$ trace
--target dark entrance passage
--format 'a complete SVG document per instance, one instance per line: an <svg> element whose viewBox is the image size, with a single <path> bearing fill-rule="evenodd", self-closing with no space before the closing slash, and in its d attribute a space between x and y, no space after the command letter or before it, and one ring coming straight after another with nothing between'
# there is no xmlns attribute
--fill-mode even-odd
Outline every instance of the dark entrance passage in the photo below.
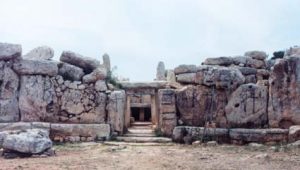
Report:
<svg viewBox="0 0 300 170"><path fill-rule="evenodd" d="M131 107L131 118L135 120L133 121L149 122L151 121L151 108L135 107Z"/></svg>

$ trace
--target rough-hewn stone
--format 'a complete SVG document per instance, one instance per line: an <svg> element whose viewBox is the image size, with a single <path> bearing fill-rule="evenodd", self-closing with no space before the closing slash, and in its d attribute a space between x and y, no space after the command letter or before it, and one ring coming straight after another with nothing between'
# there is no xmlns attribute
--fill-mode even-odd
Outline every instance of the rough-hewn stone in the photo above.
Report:
<svg viewBox="0 0 300 170"><path fill-rule="evenodd" d="M125 91L114 91L109 95L108 100L107 110L108 112L108 123L111 124L113 130L121 134L123 133L124 129L123 130L124 125L125 109L126 98Z"/></svg>
<svg viewBox="0 0 300 170"><path fill-rule="evenodd" d="M60 75L66 80L76 81L80 81L81 79L84 75L83 69L66 63L59 63L58 66L58 74Z"/></svg>
<svg viewBox="0 0 300 170"><path fill-rule="evenodd" d="M100 66L100 61L97 60L92 58L86 57L76 53L69 51L64 51L61 56L60 59L60 61L68 63L72 65L78 66L79 67L83 69L84 69L85 72L88 73L92 72L93 70Z"/></svg>
<svg viewBox="0 0 300 170"><path fill-rule="evenodd" d="M249 52L245 52L245 54L243 55L248 56L254 59L261 60L265 60L268 56L265 52L261 51L247 51Z"/></svg>
<svg viewBox="0 0 300 170"><path fill-rule="evenodd" d="M268 115L270 128L271 127L289 128L292 125L300 125L300 91L299 92L300 85L300 57L288 57L284 59L278 59L275 64L272 70L271 70L269 82L270 82L269 93Z"/></svg>
<svg viewBox="0 0 300 170"><path fill-rule="evenodd" d="M84 76L83 75L82 81L85 83L94 83L98 80L104 80L107 76L107 72L105 68L103 67L99 67L92 71L91 73Z"/></svg>
<svg viewBox="0 0 300 170"><path fill-rule="evenodd" d="M233 60L232 57L217 57L215 58L206 58L206 59L203 63L203 64L208 65L215 65L224 66L228 66L232 64L233 64Z"/></svg>
<svg viewBox="0 0 300 170"><path fill-rule="evenodd" d="M22 50L22 49L21 45L13 44L4 43L0 43L0 60L8 60L17 59L21 58Z"/></svg>
<svg viewBox="0 0 300 170"><path fill-rule="evenodd" d="M106 81L102 80L98 80L97 82L96 80L95 86L95 90L100 92L104 92L107 91L108 88L106 84Z"/></svg>
<svg viewBox="0 0 300 170"><path fill-rule="evenodd" d="M294 142L300 140L300 125L293 125L295 126L291 126L289 129L289 135L288 139L289 137L289 142Z"/></svg>
<svg viewBox="0 0 300 170"><path fill-rule="evenodd" d="M197 66L195 65L181 65L177 66L174 70L174 72L177 76L177 74L190 73L196 73L197 71Z"/></svg>
<svg viewBox="0 0 300 170"><path fill-rule="evenodd" d="M167 79L166 77L167 81L168 82L172 82L172 83L176 82L176 78L175 74L173 70L167 70Z"/></svg>
<svg viewBox="0 0 300 170"><path fill-rule="evenodd" d="M158 63L156 75L156 80L161 81L167 80L166 79L165 72L166 74L166 72L164 63L161 61Z"/></svg>
<svg viewBox="0 0 300 170"><path fill-rule="evenodd" d="M23 59L25 60L20 60L20 61L13 64L13 69L20 75L44 75L53 76L57 75L58 71L57 63L45 60L29 60Z"/></svg>
<svg viewBox="0 0 300 170"><path fill-rule="evenodd" d="M10 68L9 64L2 61L0 64L0 122L9 122L18 121L19 119L18 98L19 78L17 74Z"/></svg>
<svg viewBox="0 0 300 170"><path fill-rule="evenodd" d="M49 60L53 58L54 56L54 51L51 47L45 46L41 46L36 48L35 48L29 52L25 55L23 57L24 59L39 60Z"/></svg>
<svg viewBox="0 0 300 170"><path fill-rule="evenodd" d="M300 47L298 46L294 46L296 47L292 47L287 50L286 49L285 56L300 56Z"/></svg>
<svg viewBox="0 0 300 170"><path fill-rule="evenodd" d="M105 54L102 56L103 60L103 65L106 69L108 71L106 72L111 71L111 67L110 58L108 54Z"/></svg>
<svg viewBox="0 0 300 170"><path fill-rule="evenodd" d="M251 128L257 128L264 127L267 123L267 109L268 91L266 86L260 86L253 84L243 84L238 89L233 92L231 96L225 109L226 115L227 120L230 127L237 127L242 128L240 127Z"/></svg>

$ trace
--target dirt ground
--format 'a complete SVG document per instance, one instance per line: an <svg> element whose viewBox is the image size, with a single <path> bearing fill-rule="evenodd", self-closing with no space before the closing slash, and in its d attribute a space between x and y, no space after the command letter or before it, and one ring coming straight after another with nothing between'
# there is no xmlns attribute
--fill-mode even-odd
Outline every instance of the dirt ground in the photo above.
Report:
<svg viewBox="0 0 300 170"><path fill-rule="evenodd" d="M253 170L262 169L281 170L286 169L290 170L295 169L300 169L300 149L278 150L270 147L254 148L247 146L222 145L214 146L203 146L181 145L176 144L156 146L128 145L119 145L119 146L95 143L83 143L81 144L73 144L59 145L55 146L57 156L44 158L31 158L13 159L9 160L0 158L0 169L35 169L39 170L74 169L128 169L128 170L135 169L151 170L156 169L173 169L171 170L182 169L186 170L191 169L253 169Z"/></svg>

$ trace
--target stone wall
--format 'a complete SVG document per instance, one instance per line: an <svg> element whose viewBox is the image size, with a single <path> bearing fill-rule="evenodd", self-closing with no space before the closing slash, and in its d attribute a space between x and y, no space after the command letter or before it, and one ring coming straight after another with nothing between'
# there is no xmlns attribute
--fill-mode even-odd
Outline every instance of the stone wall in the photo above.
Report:
<svg viewBox="0 0 300 170"><path fill-rule="evenodd" d="M176 82L180 84L184 87L176 91L176 104L178 112L178 125L204 127L233 128L288 128L293 125L300 125L300 107L299 84L300 80L299 76L300 58L299 47L289 49L285 52L285 56L281 58L267 60L267 53L260 51L251 51L247 52L242 56L229 57L207 58L200 66L192 65L180 65L173 70L176 76Z"/></svg>
<svg viewBox="0 0 300 170"><path fill-rule="evenodd" d="M109 57L106 53L103 58L105 64L100 64L99 60L86 57L76 53L68 51L64 51L60 57L60 61L53 61L54 52L51 48L46 46L35 48L26 55L22 56L22 49L20 45L0 43L0 123L16 122L20 121L25 122L41 122L62 123L67 124L60 127L75 126L71 124L91 124L83 127L93 128L89 126L96 127L101 124L110 124L111 129L121 133L123 129L122 123L124 119L120 118L124 115L124 104L116 104L116 100L124 102L125 98L124 91L112 91L107 87L108 73L110 70L110 64Z"/></svg>

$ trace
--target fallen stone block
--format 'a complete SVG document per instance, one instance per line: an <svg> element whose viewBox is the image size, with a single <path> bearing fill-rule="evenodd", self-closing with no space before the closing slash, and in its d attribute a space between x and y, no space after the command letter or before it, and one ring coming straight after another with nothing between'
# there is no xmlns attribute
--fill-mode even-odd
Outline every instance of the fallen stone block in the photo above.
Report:
<svg viewBox="0 0 300 170"><path fill-rule="evenodd" d="M13 64L13 70L17 72L20 75L46 75L53 76L57 75L58 71L58 68L56 63L51 61L43 60L27 60L23 59L25 60L20 60L20 61Z"/></svg>
<svg viewBox="0 0 300 170"><path fill-rule="evenodd" d="M20 59L21 57L22 49L21 45L16 44L0 43L0 60L6 60L4 61L15 59Z"/></svg>

